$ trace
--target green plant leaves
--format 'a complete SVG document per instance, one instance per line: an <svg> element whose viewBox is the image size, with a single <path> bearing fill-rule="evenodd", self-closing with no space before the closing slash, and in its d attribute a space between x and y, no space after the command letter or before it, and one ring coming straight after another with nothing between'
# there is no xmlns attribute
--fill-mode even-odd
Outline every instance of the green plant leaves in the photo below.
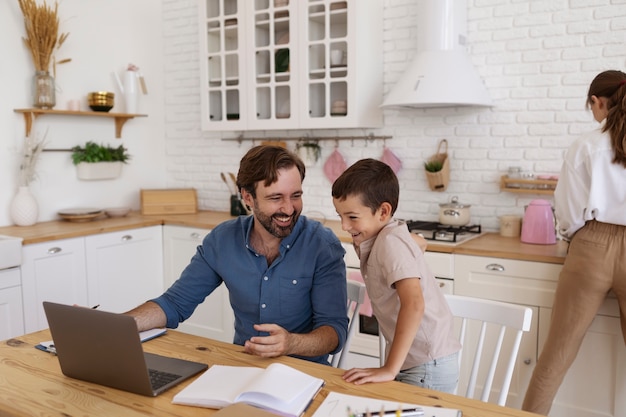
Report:
<svg viewBox="0 0 626 417"><path fill-rule="evenodd" d="M84 162L91 163L120 161L126 163L131 157L126 151L123 145L116 147L100 145L90 141L85 144L85 147L76 146L72 148L72 160L74 165Z"/></svg>

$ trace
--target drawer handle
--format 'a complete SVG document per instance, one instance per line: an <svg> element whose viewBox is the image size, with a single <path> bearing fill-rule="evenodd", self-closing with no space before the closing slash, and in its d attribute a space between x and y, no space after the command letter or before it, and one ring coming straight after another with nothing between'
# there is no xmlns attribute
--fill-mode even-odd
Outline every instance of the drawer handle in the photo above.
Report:
<svg viewBox="0 0 626 417"><path fill-rule="evenodd" d="M501 272L505 271L505 269L502 265L493 263L486 266L486 269L490 271L496 271Z"/></svg>
<svg viewBox="0 0 626 417"><path fill-rule="evenodd" d="M121 241L125 242L128 241L132 240L132 235L124 235L123 237L122 235Z"/></svg>
<svg viewBox="0 0 626 417"><path fill-rule="evenodd" d="M524 360L523 363L527 365L530 365L532 362L530 358L528 358Z"/></svg>
<svg viewBox="0 0 626 417"><path fill-rule="evenodd" d="M194 232L190 234L190 236L192 239L196 239L200 238L200 234L196 232Z"/></svg>
<svg viewBox="0 0 626 417"><path fill-rule="evenodd" d="M62 248L58 247L53 247L49 249L48 249L47 253L49 254L53 254L60 253L62 250Z"/></svg>

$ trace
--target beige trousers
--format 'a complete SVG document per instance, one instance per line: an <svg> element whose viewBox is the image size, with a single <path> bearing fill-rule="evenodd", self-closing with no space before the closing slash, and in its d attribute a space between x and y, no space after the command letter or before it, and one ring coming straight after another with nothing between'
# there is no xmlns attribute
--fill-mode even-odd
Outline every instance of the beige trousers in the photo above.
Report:
<svg viewBox="0 0 626 417"><path fill-rule="evenodd" d="M626 344L626 319L624 315L626 311L626 227L590 221L575 234L571 242L557 287L553 307L549 334L532 376L523 404L521 409L545 415L549 413L553 400L566 373L576 356L586 332L610 289L616 294L619 303L622 334Z"/></svg>

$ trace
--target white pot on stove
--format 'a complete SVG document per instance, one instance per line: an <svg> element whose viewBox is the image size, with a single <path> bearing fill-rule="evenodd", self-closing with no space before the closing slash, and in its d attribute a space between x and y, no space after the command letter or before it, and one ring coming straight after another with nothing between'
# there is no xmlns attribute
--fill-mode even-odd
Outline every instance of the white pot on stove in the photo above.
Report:
<svg viewBox="0 0 626 417"><path fill-rule="evenodd" d="M470 205L459 203L457 196L453 196L450 202L439 204L439 221L441 224L453 226L466 226L470 221Z"/></svg>

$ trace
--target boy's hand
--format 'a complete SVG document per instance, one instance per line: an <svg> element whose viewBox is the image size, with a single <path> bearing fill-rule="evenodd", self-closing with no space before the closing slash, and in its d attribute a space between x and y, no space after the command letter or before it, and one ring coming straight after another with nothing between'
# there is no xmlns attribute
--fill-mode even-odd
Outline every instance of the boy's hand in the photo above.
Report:
<svg viewBox="0 0 626 417"><path fill-rule="evenodd" d="M342 377L345 381L355 383L353 384L359 385L367 383L391 381L395 379L396 374L383 367L381 368L353 368L345 372Z"/></svg>

